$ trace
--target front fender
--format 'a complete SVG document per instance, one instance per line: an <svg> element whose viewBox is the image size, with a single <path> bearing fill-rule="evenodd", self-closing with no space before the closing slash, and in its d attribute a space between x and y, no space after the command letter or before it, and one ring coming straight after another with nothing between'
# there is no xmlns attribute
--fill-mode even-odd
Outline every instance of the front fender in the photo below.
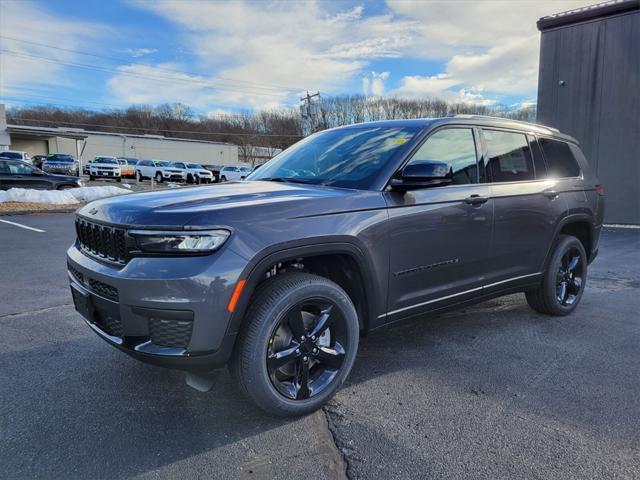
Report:
<svg viewBox="0 0 640 480"><path fill-rule="evenodd" d="M320 239L307 239L296 241L290 241L268 247L255 256L247 265L239 278L246 280L245 287L229 322L228 333L233 334L238 332L252 296L258 284L264 280L266 272L275 264L302 257L337 254L349 255L357 264L363 281L368 315L364 325L370 328L377 326L371 323L376 319L381 306L376 300L386 301L386 295L382 295L379 288L374 280L376 275L372 260L366 253L366 249L362 246L357 238L341 236L334 236L330 238L324 237Z"/></svg>

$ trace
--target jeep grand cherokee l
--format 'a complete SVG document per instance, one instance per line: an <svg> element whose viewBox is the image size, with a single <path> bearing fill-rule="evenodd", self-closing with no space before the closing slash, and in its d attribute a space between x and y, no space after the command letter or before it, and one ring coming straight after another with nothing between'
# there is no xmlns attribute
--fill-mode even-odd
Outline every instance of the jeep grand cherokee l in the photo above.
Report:
<svg viewBox="0 0 640 480"><path fill-rule="evenodd" d="M246 395L267 412L282 415L300 415L317 409L334 394L354 364L360 334L407 318L521 291L532 308L549 315L567 315L577 307L584 292L588 265L596 256L603 215L603 193L576 141L552 128L488 117L458 116L449 118L374 122L337 128L313 134L278 155L244 181L200 188L134 194L95 201L80 209L76 218L77 240L68 250L68 269L75 305L90 327L108 343L147 363L187 370L193 384L226 363Z"/></svg>

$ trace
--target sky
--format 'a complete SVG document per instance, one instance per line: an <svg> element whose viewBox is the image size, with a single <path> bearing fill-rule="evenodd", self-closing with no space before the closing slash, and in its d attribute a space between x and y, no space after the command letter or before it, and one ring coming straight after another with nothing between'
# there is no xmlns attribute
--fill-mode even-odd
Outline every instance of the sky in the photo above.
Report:
<svg viewBox="0 0 640 480"><path fill-rule="evenodd" d="M592 4L587 0L423 0L350 1L290 0L284 1L96 0L0 0L0 100L9 106L47 104L100 110L124 107L134 104L184 103L199 115L211 115L295 106L306 91L327 95L358 94L412 98L433 98L515 108L535 104L540 36L535 24L539 17Z"/></svg>

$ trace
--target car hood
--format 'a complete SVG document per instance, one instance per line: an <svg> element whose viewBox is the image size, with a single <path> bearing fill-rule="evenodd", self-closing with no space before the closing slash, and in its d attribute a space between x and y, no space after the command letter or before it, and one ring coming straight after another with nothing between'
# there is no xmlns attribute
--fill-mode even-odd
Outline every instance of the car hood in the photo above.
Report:
<svg viewBox="0 0 640 480"><path fill-rule="evenodd" d="M231 226L245 224L249 222L267 222L277 219L324 215L348 210L378 208L384 203L380 192L363 191L319 186L263 181L233 182L202 187L181 188L117 196L92 202L80 209L77 214L91 220L112 224L140 227L162 227L169 228Z"/></svg>

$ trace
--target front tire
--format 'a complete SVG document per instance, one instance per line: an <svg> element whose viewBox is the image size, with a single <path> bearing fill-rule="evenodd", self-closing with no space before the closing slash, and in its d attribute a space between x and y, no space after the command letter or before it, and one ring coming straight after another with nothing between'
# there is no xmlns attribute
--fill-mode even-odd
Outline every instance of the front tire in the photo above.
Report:
<svg viewBox="0 0 640 480"><path fill-rule="evenodd" d="M576 308L582 297L586 283L587 275L587 257L585 249L578 238L568 235L561 235L559 238L543 278L542 284L535 290L525 292L526 298L530 307L541 313L557 316L564 316L569 314Z"/></svg>
<svg viewBox="0 0 640 480"><path fill-rule="evenodd" d="M224 175L220 177L220 182L226 182L227 180L226 175L225 177Z"/></svg>
<svg viewBox="0 0 640 480"><path fill-rule="evenodd" d="M96 178L92 175L89 176L89 181L94 181L95 179Z"/></svg>
<svg viewBox="0 0 640 480"><path fill-rule="evenodd" d="M137 171L137 178L138 182L142 182L144 178L141 172L142 171Z"/></svg>
<svg viewBox="0 0 640 480"><path fill-rule="evenodd" d="M321 408L335 393L347 376L354 362L358 345L359 329L358 317L352 301L342 288L328 279L311 274L295 272L282 274L266 281L258 288L253 297L230 366L231 373L245 394L258 406L269 413L280 416L297 416L307 414Z"/></svg>
<svg viewBox="0 0 640 480"><path fill-rule="evenodd" d="M163 177L161 172L157 172L155 176L155 179L156 183L162 183L163 181Z"/></svg>

